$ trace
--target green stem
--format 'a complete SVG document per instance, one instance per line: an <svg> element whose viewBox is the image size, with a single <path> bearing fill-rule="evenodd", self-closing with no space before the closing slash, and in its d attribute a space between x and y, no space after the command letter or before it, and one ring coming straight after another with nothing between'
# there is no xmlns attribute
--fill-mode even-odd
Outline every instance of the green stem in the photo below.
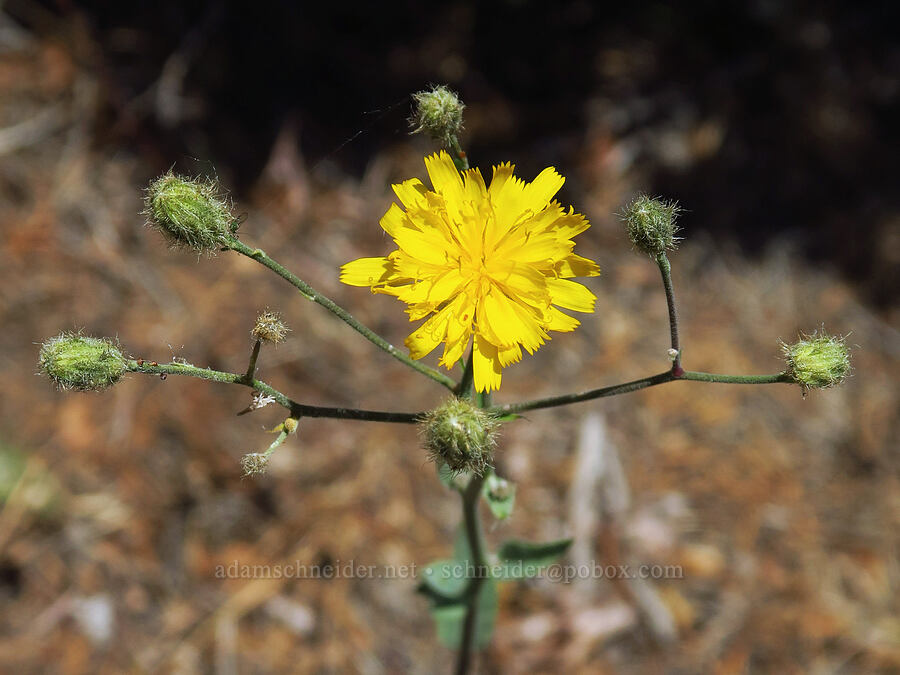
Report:
<svg viewBox="0 0 900 675"><path fill-rule="evenodd" d="M469 163L468 158L465 152L462 148L460 144L457 136L454 135L449 137L448 142L448 146L451 153L451 157L457 169L461 172L465 171L469 169Z"/></svg>
<svg viewBox="0 0 900 675"><path fill-rule="evenodd" d="M464 369L463 376L457 386L456 394L458 398L471 398L474 381L474 370L473 365L474 347L470 351Z"/></svg>
<svg viewBox="0 0 900 675"><path fill-rule="evenodd" d="M675 304L674 289L671 276L671 265L664 251L657 255L656 261L660 270L664 286L667 303L670 327L671 341L671 348L675 354L673 360L672 371L674 375L680 376L684 373L681 363L681 349L680 345L677 310Z"/></svg>
<svg viewBox="0 0 900 675"><path fill-rule="evenodd" d="M461 644L457 657L456 675L464 675L469 672L477 639L477 621L478 603L482 585L488 574L486 563L486 546L478 510L483 485L487 474L473 475L462 494L463 521L474 573L466 590L467 608L463 627ZM490 407L490 394L478 394L480 407L485 408Z"/></svg>
<svg viewBox="0 0 900 675"><path fill-rule="evenodd" d="M417 424L425 413L384 412L351 408L314 406L298 403L270 385L258 379L247 380L246 375L198 367L183 363L158 363L132 360L127 363L127 371L145 374L188 376L222 383L242 385L272 397L275 402L290 411L292 415L303 417L315 417L396 423ZM788 372L764 375L731 375L686 371L678 378L670 370L666 372L625 383L583 392L492 407L490 394L478 394L476 398L485 410L497 416L520 413L531 410L555 407L600 398L623 394L669 382L682 380L714 383L753 384L794 383Z"/></svg>
<svg viewBox="0 0 900 675"><path fill-rule="evenodd" d="M672 370L654 375L624 383L582 392L492 407L487 410L498 416L520 413L531 410L556 407L584 401L624 394L665 383L682 380L717 383L748 384L792 383L792 379L786 372L763 375L728 375L689 371L683 371L679 377Z"/></svg>
<svg viewBox="0 0 900 675"><path fill-rule="evenodd" d="M127 363L127 371L148 374L188 376L222 383L242 385L272 397L275 402L289 410L293 417L313 417L396 423L415 424L421 420L421 413L384 412L349 408L313 406L299 403L291 399L277 389L258 379L248 380L245 374L241 374L219 371L207 368L199 368L190 364L178 363L157 364L144 362L140 364L133 360Z"/></svg>
<svg viewBox="0 0 900 675"><path fill-rule="evenodd" d="M792 383L794 382L790 375L786 372L762 375L731 375L710 373L691 371L684 371L683 375L674 379L715 383L742 384L759 384Z"/></svg>
<svg viewBox="0 0 900 675"><path fill-rule="evenodd" d="M452 390L456 385L453 379L426 365L416 361L389 343L383 338L361 323L344 309L314 289L265 253L261 249L249 247L239 240L232 238L226 244L227 248L253 259L274 272L299 290L304 297L324 307L374 344L403 363L440 384Z"/></svg>
<svg viewBox="0 0 900 675"><path fill-rule="evenodd" d="M252 382L254 378L258 358L261 346L261 340L257 339L255 342L244 378L245 382Z"/></svg>

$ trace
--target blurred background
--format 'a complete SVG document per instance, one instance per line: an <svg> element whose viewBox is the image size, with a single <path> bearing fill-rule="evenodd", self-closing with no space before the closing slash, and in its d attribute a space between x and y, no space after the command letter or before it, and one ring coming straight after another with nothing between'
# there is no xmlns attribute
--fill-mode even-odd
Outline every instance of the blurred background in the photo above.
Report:
<svg viewBox="0 0 900 675"><path fill-rule="evenodd" d="M799 389L674 383L630 395L532 414L504 428L497 471L519 485L514 517L489 527L489 539L576 537L568 563L679 565L683 577L638 583L593 579L567 584L535 581L504 585L494 642L480 659L481 673L887 673L900 671L898 429L898 332L900 48L896 2L595 3L570 0L424 3L98 2L7 0L0 7L0 360L6 390L0 399L0 671L23 673L216 672L447 673L454 654L436 645L425 599L415 594L416 579L220 579L217 565L422 565L448 554L458 519L458 498L441 487L412 427L306 419L261 478L241 479L240 456L264 449L283 414L271 407L240 418L248 390L185 379L132 376L103 394L63 394L35 374L39 342L66 329L116 337L133 356L241 371L246 367L253 319L265 307L282 312L293 331L288 343L263 351L259 375L303 403L415 411L439 403L444 391L377 350L256 264L230 253L209 259L170 250L139 216L146 183L166 170L218 177L245 216L242 240L261 247L397 345L411 330L399 302L337 283L340 264L391 249L376 222L392 201L389 183L422 174L428 140L408 135L409 95L433 83L449 83L468 104L463 144L475 166L512 161L526 180L552 164L568 179L560 197L592 220L578 251L600 262L604 274L586 282L598 296L597 313L505 374L499 403L601 386L663 370L669 341L665 302L655 265L631 251L615 213L640 190L681 201L685 242L673 257L686 368L758 374L781 370L778 342L821 328L850 337L856 370L844 387L802 397Z"/></svg>

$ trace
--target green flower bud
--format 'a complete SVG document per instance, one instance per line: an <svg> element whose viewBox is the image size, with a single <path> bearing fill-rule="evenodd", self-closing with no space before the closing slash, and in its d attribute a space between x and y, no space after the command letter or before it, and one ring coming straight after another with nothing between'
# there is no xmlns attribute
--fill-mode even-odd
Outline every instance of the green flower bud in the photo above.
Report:
<svg viewBox="0 0 900 675"><path fill-rule="evenodd" d="M437 86L428 91L421 91L413 95L415 109L410 124L413 129L412 133L424 132L445 146L450 146L450 139L457 136L462 128L464 104L459 99L458 95L445 86Z"/></svg>
<svg viewBox="0 0 900 675"><path fill-rule="evenodd" d="M677 203L641 195L627 206L621 216L626 225L628 235L636 248L643 252L655 257L669 250L674 249L679 238L676 235L680 228L675 224L681 210Z"/></svg>
<svg viewBox="0 0 900 675"><path fill-rule="evenodd" d="M252 336L258 340L275 344L283 342L290 329L282 322L280 314L274 312L266 311L260 314L257 318L254 327L251 332Z"/></svg>
<svg viewBox="0 0 900 675"><path fill-rule="evenodd" d="M787 366L787 372L803 390L828 388L842 383L851 370L849 351L842 337L815 334L809 335L801 335L799 341L790 345L782 343L782 348Z"/></svg>
<svg viewBox="0 0 900 675"><path fill-rule="evenodd" d="M126 359L115 343L108 339L63 333L43 343L39 355L39 366L42 372L54 381L60 389L74 389L83 391L104 389L116 383L127 370Z"/></svg>
<svg viewBox="0 0 900 675"><path fill-rule="evenodd" d="M492 456L498 424L497 420L465 399L451 398L438 408L428 413L423 422L423 433L426 448L432 461L442 461L454 475L463 472L471 472L480 475L491 465Z"/></svg>
<svg viewBox="0 0 900 675"><path fill-rule="evenodd" d="M148 224L157 228L172 245L193 249L199 253L215 251L223 246L236 232L239 220L233 215L229 200L220 196L217 184L211 180L193 179L177 176L170 171L150 184L145 199L145 214L148 218Z"/></svg>

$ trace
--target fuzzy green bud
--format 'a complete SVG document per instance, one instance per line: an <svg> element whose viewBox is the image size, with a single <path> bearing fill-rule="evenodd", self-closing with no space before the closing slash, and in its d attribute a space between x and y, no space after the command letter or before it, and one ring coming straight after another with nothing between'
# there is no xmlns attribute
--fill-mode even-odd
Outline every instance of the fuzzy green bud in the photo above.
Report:
<svg viewBox="0 0 900 675"><path fill-rule="evenodd" d="M236 232L239 220L233 215L230 201L220 195L218 185L211 180L185 178L174 174L170 171L151 183L147 190L144 213L148 218L148 224L158 229L172 245L193 249L199 253L215 251L223 246Z"/></svg>
<svg viewBox="0 0 900 675"><path fill-rule="evenodd" d="M39 356L39 366L42 372L55 382L60 389L74 389L82 391L101 390L116 383L127 370L126 358L115 343L109 339L84 336L76 334L64 333L42 343Z"/></svg>
<svg viewBox="0 0 900 675"><path fill-rule="evenodd" d="M635 247L641 251L655 257L669 250L674 249L679 238L676 236L679 230L676 222L681 210L676 202L641 195L627 206L621 216L625 223L628 235Z"/></svg>
<svg viewBox="0 0 900 675"><path fill-rule="evenodd" d="M492 456L498 424L497 420L465 399L451 398L441 406L427 414L423 422L423 433L426 448L432 460L443 462L452 473L470 472L480 475L491 465Z"/></svg>
<svg viewBox="0 0 900 675"><path fill-rule="evenodd" d="M787 372L803 390L828 388L842 383L851 370L849 351L843 338L815 333L811 335L801 335L798 341L790 345L781 344L787 366Z"/></svg>
<svg viewBox="0 0 900 675"><path fill-rule="evenodd" d="M275 344L284 342L286 335L290 330L282 321L280 314L269 311L264 311L257 318L254 327L251 332L252 336L258 340Z"/></svg>
<svg viewBox="0 0 900 675"><path fill-rule="evenodd" d="M460 100L457 94L445 86L441 85L426 91L421 91L413 95L415 107L410 123L414 133L424 132L435 140L446 146L450 145L451 138L455 138L462 129L464 104Z"/></svg>

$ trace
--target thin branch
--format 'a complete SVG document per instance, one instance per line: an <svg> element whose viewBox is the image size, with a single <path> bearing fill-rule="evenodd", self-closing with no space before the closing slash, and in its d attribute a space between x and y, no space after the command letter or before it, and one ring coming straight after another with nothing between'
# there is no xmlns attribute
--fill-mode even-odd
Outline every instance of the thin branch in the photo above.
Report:
<svg viewBox="0 0 900 675"><path fill-rule="evenodd" d="M324 307L374 344L408 366L451 390L456 386L456 382L451 378L424 364L414 360L361 323L344 309L320 293L269 256L261 249L249 247L239 240L232 238L227 242L227 248L253 259L274 272L299 290L305 298Z"/></svg>
<svg viewBox="0 0 900 675"><path fill-rule="evenodd" d="M293 415L394 423L416 424L423 418L424 412L411 413L376 411L351 408L314 406L298 403L270 385L258 379L247 380L246 375L198 367L183 363L159 363L130 360L127 367L128 372L148 374L188 376L222 383L246 386L269 396ZM753 384L794 383L788 372L763 375L732 375L687 371L677 378L670 370L662 373L629 382L587 391L499 406L491 406L489 395L479 394L486 412L499 416L521 413L530 410L556 407L589 400L628 393L652 386L680 380L714 383Z"/></svg>
<svg viewBox="0 0 900 675"><path fill-rule="evenodd" d="M763 375L730 375L688 371L684 371L677 377L672 370L654 375L624 383L577 393L569 394L523 402L491 407L487 412L499 416L521 413L530 410L556 407L589 400L629 393L649 387L680 380L736 384L758 384L791 383L792 379L786 372Z"/></svg>
<svg viewBox="0 0 900 675"><path fill-rule="evenodd" d="M415 424L420 421L422 413L383 412L350 408L313 406L299 403L291 399L281 392L261 380L247 380L246 375L215 370L182 363L169 363L163 364L129 361L127 371L146 374L171 375L179 375L209 380L221 383L243 385L272 397L275 402L289 410L293 417L317 417L393 423Z"/></svg>
<svg viewBox="0 0 900 675"><path fill-rule="evenodd" d="M671 275L671 266L664 250L656 257L656 261L660 270L664 286L668 309L671 338L671 348L674 354L673 359L672 372L676 377L680 377L684 373L681 363L681 350L679 336L678 320L677 311L675 303L674 290Z"/></svg>
<svg viewBox="0 0 900 675"><path fill-rule="evenodd" d="M255 342L250 358L247 370L244 376L244 380L247 382L252 382L254 378L258 358L261 346L261 340L257 339Z"/></svg>

